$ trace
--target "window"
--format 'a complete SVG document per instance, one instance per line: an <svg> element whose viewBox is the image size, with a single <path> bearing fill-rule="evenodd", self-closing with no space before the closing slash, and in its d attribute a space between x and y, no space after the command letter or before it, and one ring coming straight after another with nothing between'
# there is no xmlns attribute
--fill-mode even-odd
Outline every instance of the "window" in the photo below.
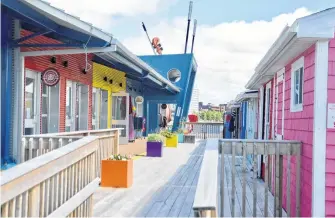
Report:
<svg viewBox="0 0 335 218"><path fill-rule="evenodd" d="M304 68L304 57L301 57L301 58L292 64L291 75L291 112L295 112L302 111L303 109L303 94Z"/></svg>

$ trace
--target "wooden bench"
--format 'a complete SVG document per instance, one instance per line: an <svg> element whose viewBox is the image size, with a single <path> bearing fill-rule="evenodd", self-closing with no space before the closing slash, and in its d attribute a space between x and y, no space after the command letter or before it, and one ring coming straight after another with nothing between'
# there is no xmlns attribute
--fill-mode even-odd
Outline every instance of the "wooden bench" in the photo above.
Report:
<svg viewBox="0 0 335 218"><path fill-rule="evenodd" d="M218 205L219 196L218 194L219 186L218 182L219 176L218 170L219 154L218 149L219 143L218 139L207 139L206 144L203 160L201 167L199 178L193 205L193 209L195 217L215 217L219 216Z"/></svg>
<svg viewBox="0 0 335 218"><path fill-rule="evenodd" d="M184 136L184 143L195 143L195 138L196 138L194 134L187 134L185 135Z"/></svg>

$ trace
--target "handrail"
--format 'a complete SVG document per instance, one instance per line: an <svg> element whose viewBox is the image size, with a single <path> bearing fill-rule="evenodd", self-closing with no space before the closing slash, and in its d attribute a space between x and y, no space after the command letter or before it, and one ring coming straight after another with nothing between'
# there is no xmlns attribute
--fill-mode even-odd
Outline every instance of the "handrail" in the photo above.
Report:
<svg viewBox="0 0 335 218"><path fill-rule="evenodd" d="M118 154L119 150L119 146L118 137L115 136L120 134L122 128L110 128L112 129L90 130L69 132L55 133L47 134L31 135L27 135L23 136L22 141L20 160L21 163L59 148L64 146L85 136L92 135L101 137L105 136L109 137L113 136L115 140L114 145L113 151Z"/></svg>
<svg viewBox="0 0 335 218"><path fill-rule="evenodd" d="M209 122L205 121L207 122L200 121L198 122L184 122L184 124L214 124L215 126L215 124L219 125L223 125L223 122Z"/></svg>
<svg viewBox="0 0 335 218"><path fill-rule="evenodd" d="M211 217L217 217L218 213L218 181L218 148L219 142L218 144L218 139L207 139L206 146L201 167L199 178L196 191L193 207L195 217L204 217L202 216Z"/></svg>
<svg viewBox="0 0 335 218"><path fill-rule="evenodd" d="M81 135L85 134L98 133L111 131L116 130L123 130L123 128L111 128L107 129L91 130L85 130L77 131L67 132L49 133L43 134L29 135L25 135L22 137L41 137L46 136L44 137L51 136L66 136Z"/></svg>
<svg viewBox="0 0 335 218"><path fill-rule="evenodd" d="M1 173L1 214L3 217L26 216L37 216L42 217L47 216L69 200L75 195L81 192L97 178L96 169L96 154L99 144L98 137L94 136L88 136L55 150L18 165ZM90 199L86 199L85 202L87 211L90 211L92 206L88 205L87 202L92 200L90 195ZM72 207L72 211L77 211L77 207ZM90 186L98 187L97 182Z"/></svg>
<svg viewBox="0 0 335 218"><path fill-rule="evenodd" d="M241 208L240 214L244 217L247 216L283 216L283 208L284 191L286 188L286 211L288 216L300 216L300 182L301 148L301 142L290 140L278 140L222 139L207 139L206 145L193 206L194 214L199 217L236 216L235 208ZM265 180L264 184L264 190L258 191L257 172L258 171L257 164L258 160L257 155L264 155L264 176ZM250 175L247 175L247 155L252 155L252 176L251 181L252 187L246 188L246 184L250 182ZM294 182L295 184L294 190L291 190L291 185L283 186L283 180L286 179L288 184L292 184L291 177L291 163L296 165ZM274 196L274 204L270 212L269 207L269 190L273 190ZM287 178L283 177L283 166L284 155L287 162ZM295 214L291 213L291 196L295 196ZM263 204L263 211L259 211L258 205ZM240 207L235 207L238 198L240 203ZM291 157L295 156L294 164ZM263 200L256 202L259 197ZM236 191L238 186L240 191ZM227 173L224 172L228 169ZM248 198L252 199L246 200Z"/></svg>
<svg viewBox="0 0 335 218"><path fill-rule="evenodd" d="M215 138L219 138L223 137L223 131L224 129L223 122L187 122L183 123L185 129L189 131L189 134L193 134L196 138L200 139Z"/></svg>

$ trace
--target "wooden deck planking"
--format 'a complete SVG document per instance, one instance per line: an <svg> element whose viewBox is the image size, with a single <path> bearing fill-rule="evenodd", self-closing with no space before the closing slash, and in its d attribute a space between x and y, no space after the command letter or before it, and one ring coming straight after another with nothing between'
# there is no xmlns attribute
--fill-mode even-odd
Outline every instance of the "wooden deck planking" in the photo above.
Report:
<svg viewBox="0 0 335 218"><path fill-rule="evenodd" d="M94 204L93 217L189 217L193 217L194 213L192 208L204 152L204 143L199 143L195 144L182 144L177 149L169 148L164 148L164 156L161 158L150 158L144 157L134 161L134 185L128 189L99 188L93 196ZM243 174L242 169L242 161L241 157L236 157L236 172L235 212L235 216L242 216L242 203L241 199ZM231 159L226 154L225 159L225 168L224 193L225 197L224 206L224 216L231 216L231 202L228 200L231 195ZM247 195L246 204L246 216L252 216L252 204L253 200L252 196L253 186L252 172L247 172L247 176L246 191ZM257 215L262 215L264 212L264 190L262 180L257 180ZM273 215L273 206L270 202L274 200L272 195L269 191L269 215ZM285 210L282 215L286 215Z"/></svg>
<svg viewBox="0 0 335 218"><path fill-rule="evenodd" d="M97 192L93 195L94 201L94 216L110 216L114 217L145 216L155 217L168 216L175 216L182 212L183 216L191 212L192 209L196 182L195 182L197 174L200 169L203 149L203 145L195 144L181 144L177 149L171 148L164 148L164 156L161 158L150 158L144 157L134 161L134 184L131 188L127 189L99 188Z"/></svg>

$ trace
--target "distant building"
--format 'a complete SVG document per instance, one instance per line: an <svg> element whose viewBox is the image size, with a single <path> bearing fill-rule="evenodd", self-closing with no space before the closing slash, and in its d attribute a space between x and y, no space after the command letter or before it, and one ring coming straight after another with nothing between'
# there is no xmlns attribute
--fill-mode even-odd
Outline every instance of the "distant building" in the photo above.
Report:
<svg viewBox="0 0 335 218"><path fill-rule="evenodd" d="M199 112L199 104L203 102L199 102L199 90L198 88L194 88L192 94L189 110L188 114L194 114L194 112L197 113Z"/></svg>
<svg viewBox="0 0 335 218"><path fill-rule="evenodd" d="M212 111L225 112L226 110L227 104L219 104L219 106L217 106L211 103L209 103L206 105L203 104L203 102L199 102L199 111Z"/></svg>
<svg viewBox="0 0 335 218"><path fill-rule="evenodd" d="M225 112L227 107L227 104L219 104L220 110L220 112Z"/></svg>

